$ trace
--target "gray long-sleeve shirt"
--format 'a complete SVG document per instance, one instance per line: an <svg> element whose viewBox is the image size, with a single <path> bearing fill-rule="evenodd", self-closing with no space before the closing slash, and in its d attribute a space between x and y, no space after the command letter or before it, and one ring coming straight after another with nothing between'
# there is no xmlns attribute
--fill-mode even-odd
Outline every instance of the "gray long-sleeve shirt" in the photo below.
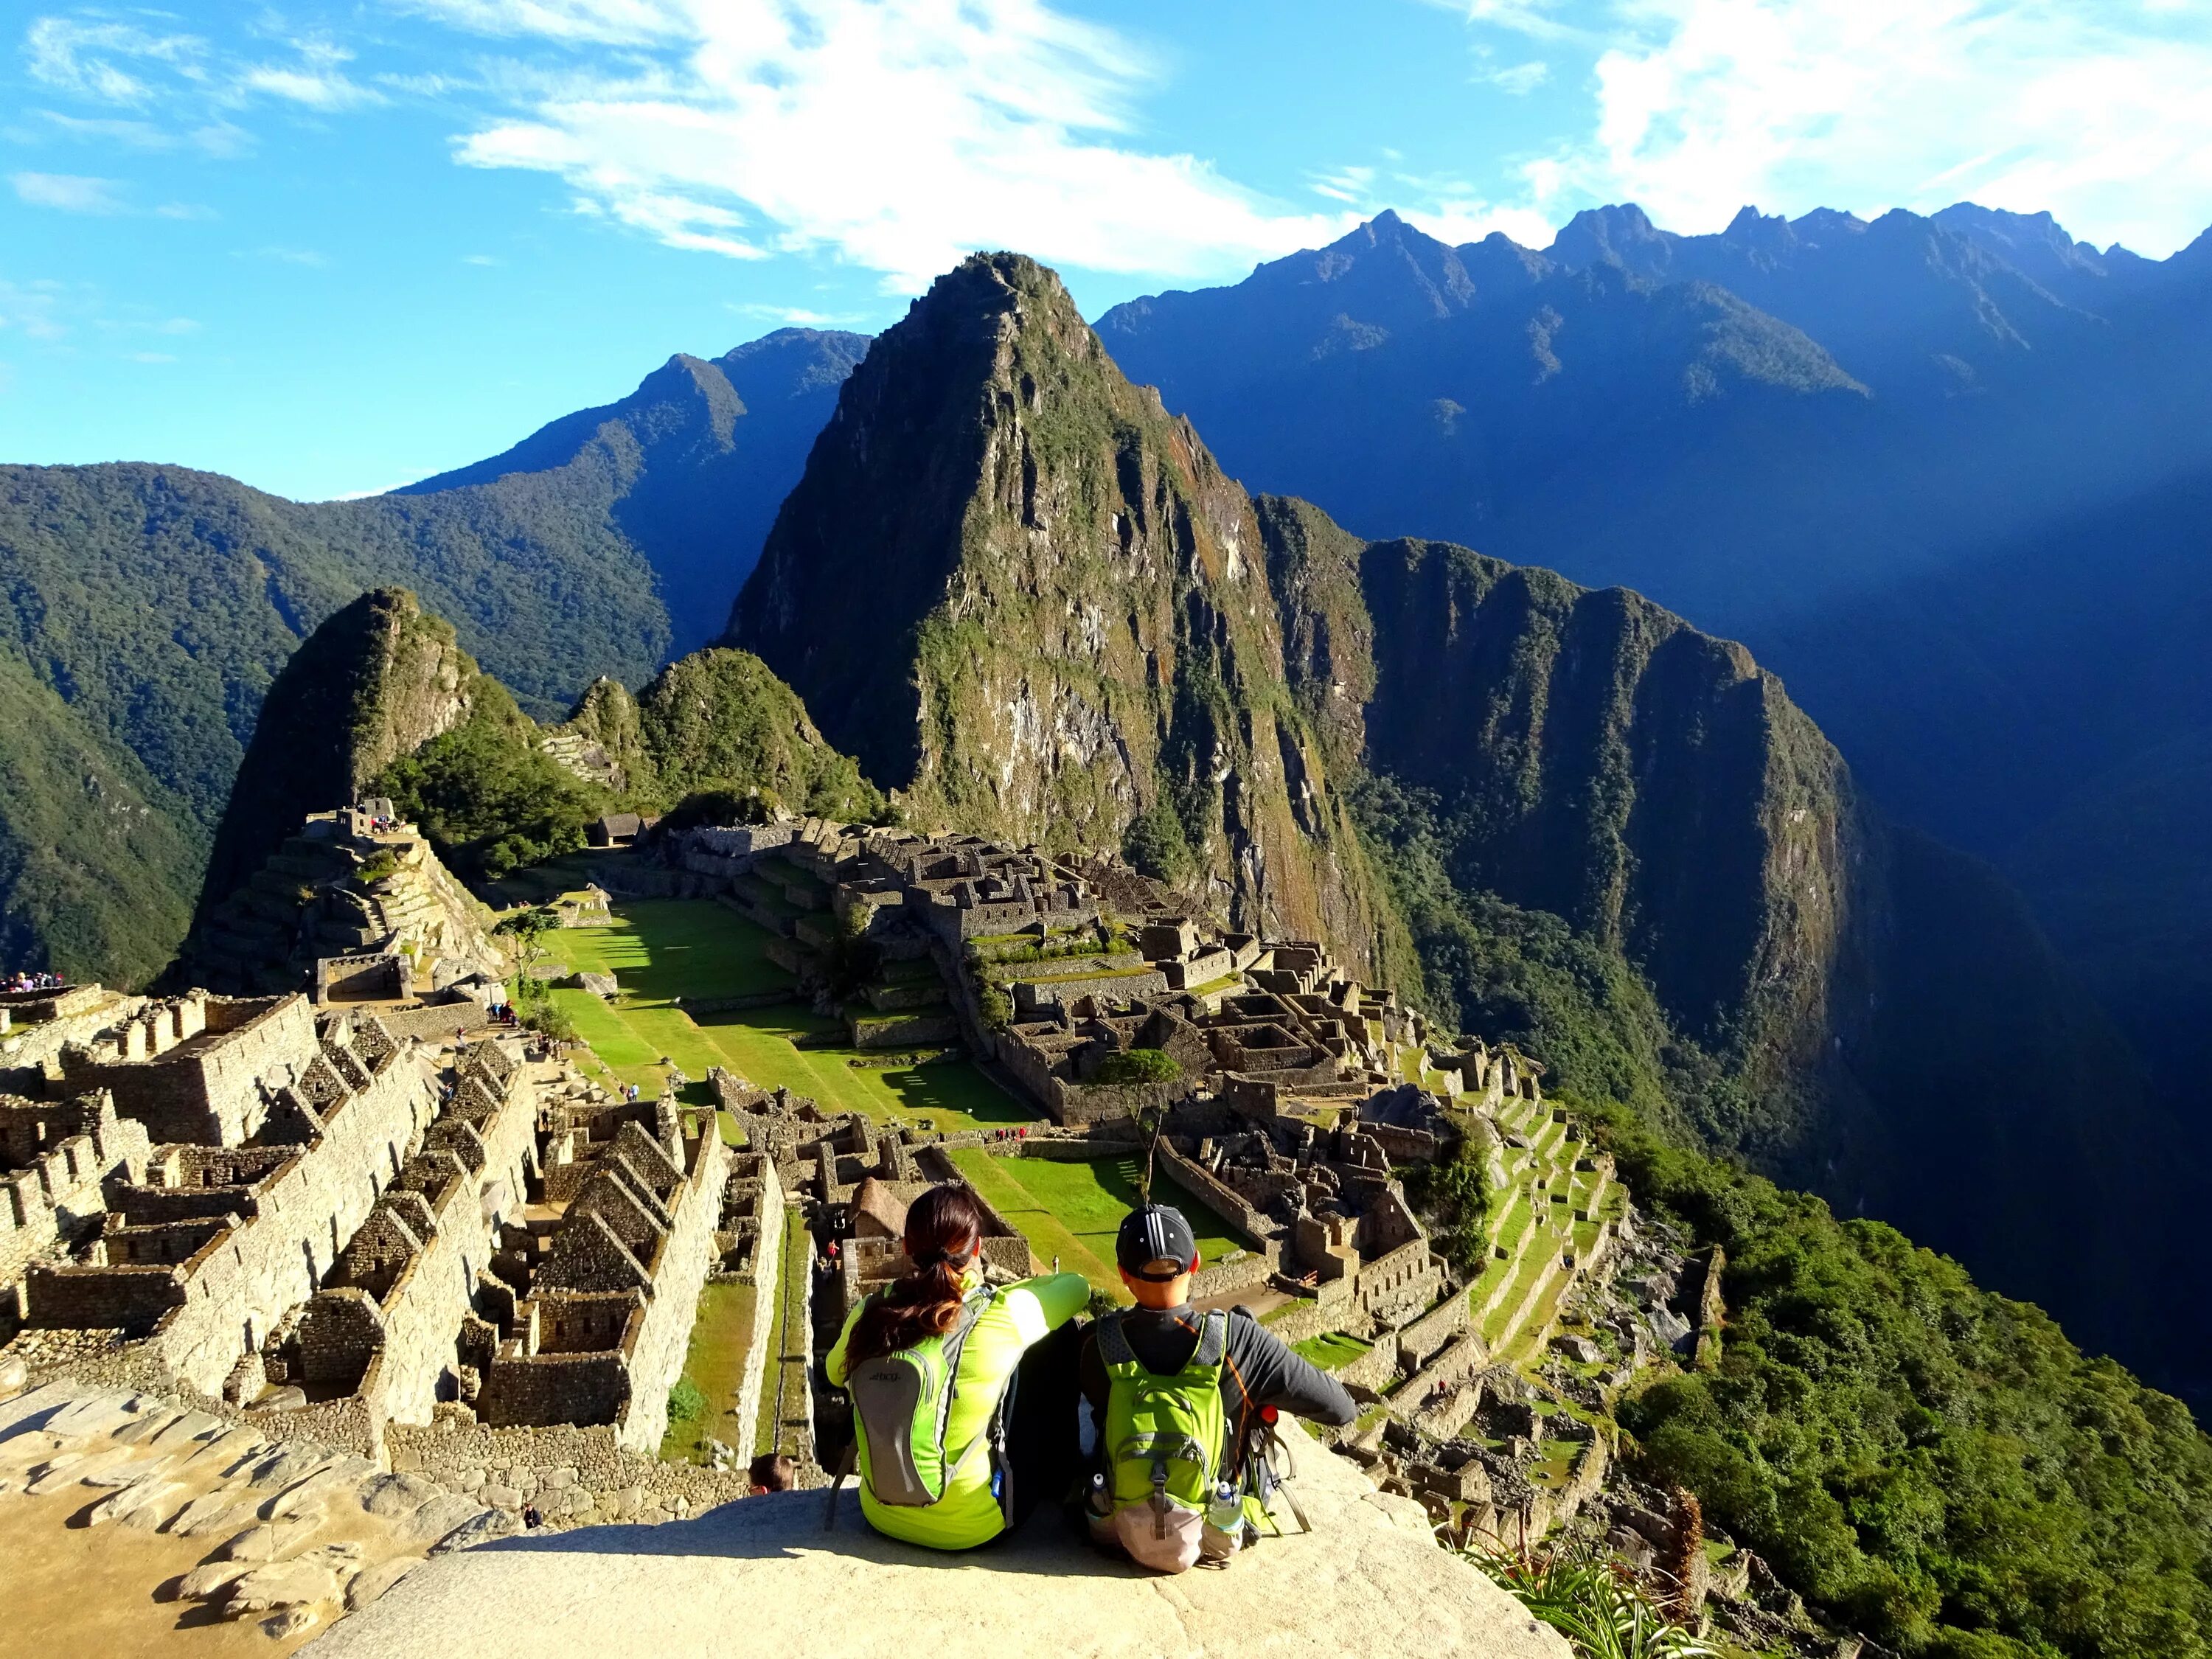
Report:
<svg viewBox="0 0 2212 1659"><path fill-rule="evenodd" d="M1340 1382L1299 1356L1240 1305L1229 1312L1221 1384L1227 1438L1224 1468L1237 1468L1248 1435L1261 1407L1268 1407L1333 1425L1350 1425L1358 1415L1355 1402ZM1132 1308L1122 1314L1122 1328L1137 1358L1149 1370L1165 1375L1182 1370L1196 1350L1203 1316L1187 1305L1171 1310ZM1095 1422L1103 1424L1109 1384L1094 1326L1085 1330L1080 1360L1080 1383Z"/></svg>

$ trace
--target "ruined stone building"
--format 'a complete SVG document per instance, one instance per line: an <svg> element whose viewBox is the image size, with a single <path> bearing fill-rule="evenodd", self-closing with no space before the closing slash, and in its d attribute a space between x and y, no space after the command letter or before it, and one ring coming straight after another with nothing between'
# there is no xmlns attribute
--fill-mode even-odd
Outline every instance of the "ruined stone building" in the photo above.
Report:
<svg viewBox="0 0 2212 1659"><path fill-rule="evenodd" d="M543 1231L512 1229L500 1264L516 1296L512 1310L488 1332L477 1416L492 1427L566 1424L611 1425L617 1446L647 1454L658 1449L667 1425L667 1394L679 1376L702 1287L716 1262L730 1157L712 1113L684 1113L659 1139L632 1117L623 1117L612 1138L567 1167L582 1170L556 1223Z"/></svg>
<svg viewBox="0 0 2212 1659"><path fill-rule="evenodd" d="M56 1251L27 1263L15 1296L24 1326L114 1331L140 1342L161 1370L208 1395L218 1395L290 1307L312 1296L418 1144L435 1113L438 1092L428 1066L368 1016L316 1016L302 995L239 1001L196 994L147 1007L89 1044L65 1048L46 1089L57 1100L84 1102L88 1121L130 1120L148 1139L142 1162L133 1164L131 1136L117 1127L119 1165L105 1177L98 1229L58 1240Z"/></svg>
<svg viewBox="0 0 2212 1659"><path fill-rule="evenodd" d="M311 816L246 883L216 905L197 923L181 951L178 969L196 984L248 994L307 989L319 1004L386 1000L437 993L468 978L501 979L507 956L490 936L491 914L447 872L418 829L395 819L390 801L377 800Z"/></svg>

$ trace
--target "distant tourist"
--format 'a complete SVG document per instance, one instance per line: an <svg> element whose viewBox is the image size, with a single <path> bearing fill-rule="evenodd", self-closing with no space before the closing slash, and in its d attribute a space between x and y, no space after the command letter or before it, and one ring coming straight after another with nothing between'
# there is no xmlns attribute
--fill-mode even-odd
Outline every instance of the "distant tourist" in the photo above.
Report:
<svg viewBox="0 0 2212 1659"><path fill-rule="evenodd" d="M1175 1207L1148 1204L1124 1218L1116 1237L1120 1278L1138 1305L1104 1315L1088 1327L1082 1346L1079 1377L1097 1453L1088 1516L1092 1538L1157 1571L1179 1574L1203 1559L1223 1563L1256 1535L1277 1472L1269 1455L1278 1411L1341 1426L1355 1420L1357 1407L1343 1385L1297 1355L1243 1308L1198 1313L1190 1305L1191 1286L1201 1261L1191 1226ZM1142 1449L1164 1441L1192 1449L1163 1462Z"/></svg>
<svg viewBox="0 0 2212 1659"><path fill-rule="evenodd" d="M1078 1314L1088 1303L1089 1284L1079 1274L1055 1274L993 1288L981 1275L982 1212L964 1184L931 1187L908 1209L902 1240L914 1271L856 1307L824 1364L831 1386L846 1389L853 1402L862 1511L872 1526L888 1536L933 1548L957 1551L988 1543L1021 1524L1040 1500L1064 1494L1073 1478ZM950 1408L940 1414L931 1402L950 1398Z"/></svg>
<svg viewBox="0 0 2212 1659"><path fill-rule="evenodd" d="M751 1460L749 1469L750 1495L758 1495L790 1490L796 1477L796 1467L793 1459L786 1454L763 1453Z"/></svg>
<svg viewBox="0 0 2212 1659"><path fill-rule="evenodd" d="M536 1528L542 1525L543 1518L541 1513L534 1504L529 1504L525 1507L521 1515L526 1528Z"/></svg>

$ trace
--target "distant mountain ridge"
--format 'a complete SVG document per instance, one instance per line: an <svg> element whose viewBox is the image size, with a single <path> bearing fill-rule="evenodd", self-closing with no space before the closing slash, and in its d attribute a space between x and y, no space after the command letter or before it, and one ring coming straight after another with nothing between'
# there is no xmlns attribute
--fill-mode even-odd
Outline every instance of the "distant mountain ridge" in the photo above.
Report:
<svg viewBox="0 0 2212 1659"><path fill-rule="evenodd" d="M2166 1259L2171 1206L2063 1239L2037 1218L2077 1200L2104 1216L2169 1178L2143 1151L2166 1133L2110 1025L2077 996L2016 898L1986 867L1890 826L1863 801L1839 755L1749 654L1626 591L1593 591L1438 541L1365 541L1297 500L1249 497L1215 465L1198 429L1116 371L1051 272L1018 255L987 254L939 279L856 369L732 614L730 638L791 683L832 745L854 754L913 824L1073 849L1115 846L1249 928L1315 932L1382 983L1418 993L1455 1025L1545 1054L1562 1090L1629 1100L1686 1133L1908 1226L2147 1364L2180 1365L2144 1336L2139 1300L2111 1289L2128 1260ZM1715 290L1651 289L1614 270L1547 278L1557 297L1683 344L1726 386L1800 375L1857 404L1868 395L1807 340Z"/></svg>
<svg viewBox="0 0 2212 1659"><path fill-rule="evenodd" d="M0 767L0 966L58 967L75 975L143 982L176 950L220 818L270 683L314 628L366 591L395 584L416 591L528 710L557 719L599 675L643 685L672 653L703 642L726 612L864 340L836 332L784 329L712 361L677 357L619 403L557 420L501 456L381 497L319 503L289 502L218 475L136 462L82 467L0 467L0 583L15 599L0 614L0 697L23 699L26 744Z"/></svg>
<svg viewBox="0 0 2212 1659"><path fill-rule="evenodd" d="M1451 248L1388 213L1327 247L1271 262L1234 287L1138 299L1103 315L1098 331L1120 364L1205 429L1226 469L1253 488L1305 496L1365 536L1441 536L1595 586L1625 585L1751 647L1838 743L1864 782L1899 818L1996 860L2038 894L2042 914L2172 1089L2212 1127L2198 1030L2212 1026L2212 907L2182 845L2140 843L2185 822L2189 771L2154 763L2166 744L2212 741L2212 704L2196 671L2212 608L2203 478L2212 477L2212 232L2163 262L2079 243L2050 218L1960 204L1928 216L1895 210L1869 222L1826 210L1786 221L1747 210L1717 234L1674 235L1630 205L1581 213L1540 252L1496 237ZM2096 881L2115 828L2094 804L2115 788L2138 803L2136 848L2116 881Z"/></svg>
<svg viewBox="0 0 2212 1659"><path fill-rule="evenodd" d="M515 473L563 475L607 465L627 482L610 508L615 522L652 565L670 626L672 655L706 644L750 568L785 494L797 482L814 439L835 405L837 389L866 350L868 337L841 331L787 327L709 361L678 353L625 399L553 421L502 454L408 485L395 495L416 495L488 483Z"/></svg>

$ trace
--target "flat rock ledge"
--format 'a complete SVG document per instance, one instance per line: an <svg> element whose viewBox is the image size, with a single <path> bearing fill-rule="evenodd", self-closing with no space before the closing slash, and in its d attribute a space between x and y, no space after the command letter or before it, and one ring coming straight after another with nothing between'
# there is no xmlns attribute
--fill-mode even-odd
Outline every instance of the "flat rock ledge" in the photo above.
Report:
<svg viewBox="0 0 2212 1659"><path fill-rule="evenodd" d="M1227 1568L1161 1579L1104 1557L1069 1536L1057 1513L1041 1513L1017 1537L977 1553L947 1556L888 1541L866 1528L849 1484L829 1531L820 1491L740 1499L684 1522L574 1528L550 1537L514 1536L434 1559L302 1650L307 1659L418 1659L422 1654L466 1653L472 1659L543 1659L547 1653L589 1652L598 1659L789 1653L815 1659L927 1654L936 1659L1079 1656L1184 1656L1413 1655L1434 1659L1569 1659L1566 1644L1474 1570L1437 1547L1417 1503L1378 1492L1355 1467L1309 1443L1297 1446L1297 1492L1316 1531L1265 1542Z"/></svg>

